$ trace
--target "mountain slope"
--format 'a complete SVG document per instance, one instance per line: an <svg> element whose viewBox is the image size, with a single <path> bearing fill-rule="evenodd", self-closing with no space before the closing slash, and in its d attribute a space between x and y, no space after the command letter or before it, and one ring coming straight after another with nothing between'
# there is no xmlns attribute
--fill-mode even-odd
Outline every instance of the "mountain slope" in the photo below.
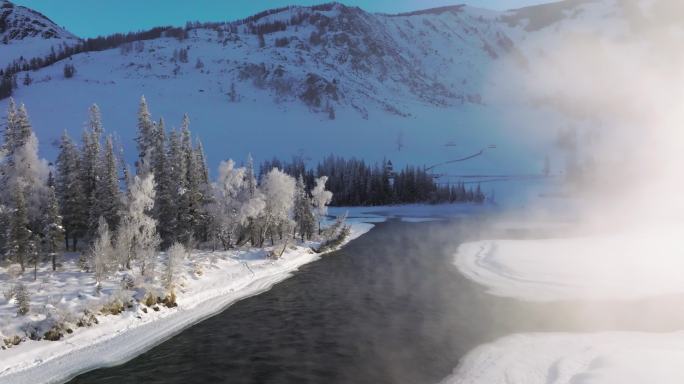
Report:
<svg viewBox="0 0 684 384"><path fill-rule="evenodd" d="M6 0L0 0L0 53L0 68L21 57L27 60L36 57L47 56L52 48L56 49L63 44L70 45L76 44L79 40L76 36L58 26L48 18L40 13L22 6L17 6Z"/></svg>
<svg viewBox="0 0 684 384"><path fill-rule="evenodd" d="M107 129L118 132L131 160L138 97L145 94L156 117L164 116L168 126L177 126L184 111L190 113L194 130L202 137L213 166L225 157L242 158L250 151L258 158L299 155L316 160L329 153L359 156L375 162L387 156L399 166L406 163L431 165L471 155L485 148L482 155L470 161L439 168L437 172L456 174L482 173L539 173L558 130L567 126L570 119L529 89L540 68L560 68L552 56L566 39L580 35L592 40L636 39L641 36L637 26L654 26L647 15L655 8L624 0L577 0L504 12L488 11L465 6L447 7L398 15L373 14L335 3L312 7L291 7L268 11L237 22L194 25L180 38L172 36L126 44L116 49L80 54L30 74L34 81L30 86L19 85L14 97L27 104L47 156L55 154L49 145L65 128L78 138L89 104L99 103ZM64 80L61 70L67 61L77 69L76 77ZM552 169L560 168L552 158Z"/></svg>

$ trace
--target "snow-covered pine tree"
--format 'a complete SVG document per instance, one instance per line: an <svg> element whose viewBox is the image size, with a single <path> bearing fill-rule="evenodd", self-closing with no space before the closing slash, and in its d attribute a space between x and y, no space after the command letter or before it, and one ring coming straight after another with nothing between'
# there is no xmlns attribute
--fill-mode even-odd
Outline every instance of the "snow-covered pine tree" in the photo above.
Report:
<svg viewBox="0 0 684 384"><path fill-rule="evenodd" d="M56 190L62 217L62 221L65 232L65 245L68 250L68 244L70 237L72 240L72 249L76 251L77 239L83 235L86 223L85 201L80 176L80 157L78 149L74 143L65 131L60 139L59 152L56 162L57 169L56 186Z"/></svg>
<svg viewBox="0 0 684 384"><path fill-rule="evenodd" d="M154 175L149 172L145 175L135 177L130 189L125 214L122 219L117 235L117 254L121 265L130 270L132 260L137 260L142 276L153 277L156 255L156 250L160 242L156 229L156 221L151 216L151 211L153 207L155 198L155 188Z"/></svg>
<svg viewBox="0 0 684 384"><path fill-rule="evenodd" d="M209 230L212 219L207 208L212 204L213 197L210 184L208 168L202 142L197 138L194 150L196 161L196 168L199 176L198 183L199 183L198 190L201 196L200 211L197 226L195 232L198 239L203 241L207 241L209 236Z"/></svg>
<svg viewBox="0 0 684 384"><path fill-rule="evenodd" d="M92 214L91 218L97 215L99 224L99 217L104 217L110 229L114 231L118 226L120 219L120 212L122 208L122 202L121 193L119 185L119 179L116 155L114 154L113 138L109 135L105 141L105 147L101 158L97 165L96 187L94 204L92 208Z"/></svg>
<svg viewBox="0 0 684 384"><path fill-rule="evenodd" d="M0 204L0 261L4 261L7 253L8 239L9 233L11 212L7 206L3 204Z"/></svg>
<svg viewBox="0 0 684 384"><path fill-rule="evenodd" d="M181 203L182 197L186 190L186 168L179 134L175 129L169 134L169 139L167 153L167 171L169 179L168 184L170 198L173 203L174 212L172 216L165 225L173 234L169 237L174 241L179 241L182 231L180 218L182 217Z"/></svg>
<svg viewBox="0 0 684 384"><path fill-rule="evenodd" d="M98 178L101 168L101 136L103 132L99 107L94 104L89 109L89 118L87 129L82 136L81 176L81 181L83 192L85 198L84 211L87 216L85 235L86 241L91 241L96 233L98 220L101 215L97 208L98 198Z"/></svg>
<svg viewBox="0 0 684 384"><path fill-rule="evenodd" d="M2 147L2 177L3 185L7 186L8 170L9 167L13 166L13 156L16 145L15 143L16 119L17 114L16 105L13 98L9 98L8 107L5 120L6 120L5 129L3 133L4 138ZM3 191L10 195L11 191ZM10 196L2 196L8 198Z"/></svg>
<svg viewBox="0 0 684 384"><path fill-rule="evenodd" d="M114 250L112 246L112 241L109 227L105 218L101 216L98 220L97 234L90 251L91 255L89 258L92 264L90 270L94 271L96 282L99 287L103 281L107 279L109 273L114 265Z"/></svg>
<svg viewBox="0 0 684 384"><path fill-rule="evenodd" d="M138 152L138 159L136 162L137 175L143 175L146 173L151 172L154 141L154 124L145 97L141 96L138 113L138 123L137 125L138 135L135 140L136 140Z"/></svg>
<svg viewBox="0 0 684 384"><path fill-rule="evenodd" d="M160 119L159 123L156 125L154 133L154 146L152 168L156 182L156 189L153 216L158 222L157 229L162 242L161 244L162 248L166 248L172 244L174 240L174 230L176 214L176 208L172 196L174 185L171 172L171 166L167 158L168 156L166 148L166 134L164 120Z"/></svg>
<svg viewBox="0 0 684 384"><path fill-rule="evenodd" d="M11 207L15 194L15 187L22 188L28 212L29 228L35 231L40 230L41 209L44 196L45 182L48 172L47 163L38 157L38 141L33 132L25 106L21 105L17 110L10 101L5 132L5 142L3 146L4 159L1 165L2 181L0 185L0 196L5 204Z"/></svg>
<svg viewBox="0 0 684 384"><path fill-rule="evenodd" d="M313 236L315 224L315 218L312 209L311 199L309 197L304 182L303 176L300 174L295 187L293 213L293 218L296 224L295 228L295 232L299 233L302 241L309 239Z"/></svg>
<svg viewBox="0 0 684 384"><path fill-rule="evenodd" d="M197 234L203 216L203 212L200 169L197 161L197 157L192 144L192 139L189 127L190 122L188 116L184 114L181 130L181 148L184 164L185 162L185 188L182 192L179 204L179 227L178 240L182 243L189 247Z"/></svg>
<svg viewBox="0 0 684 384"><path fill-rule="evenodd" d="M29 243L32 233L29 229L29 221L24 191L19 185L15 185L13 193L13 203L14 211L11 218L8 242L8 252L12 261L19 263L23 272L25 271L26 263L28 258L29 248Z"/></svg>
<svg viewBox="0 0 684 384"><path fill-rule="evenodd" d="M248 153L247 159L246 166L245 178L248 192L250 196L254 196L257 190L257 182L254 169L254 162L251 153Z"/></svg>
<svg viewBox="0 0 684 384"><path fill-rule="evenodd" d="M44 213L43 246L44 252L50 257L53 271L56 271L58 254L61 248L62 242L64 239L64 229L62 225L62 218L60 215L57 196L56 195L55 186L49 186L47 191L46 208Z"/></svg>
<svg viewBox="0 0 684 384"><path fill-rule="evenodd" d="M321 222L323 218L327 215L327 206L331 203L333 195L332 192L326 190L325 188L328 178L327 176L321 176L315 180L315 185L312 191L312 201L317 222L318 222L318 230L319 236L321 233Z"/></svg>

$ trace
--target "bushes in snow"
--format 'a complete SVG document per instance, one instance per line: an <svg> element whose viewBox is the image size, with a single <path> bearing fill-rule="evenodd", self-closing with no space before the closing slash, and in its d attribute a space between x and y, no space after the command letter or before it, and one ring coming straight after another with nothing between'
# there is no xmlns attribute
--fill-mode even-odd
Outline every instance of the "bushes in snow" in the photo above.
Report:
<svg viewBox="0 0 684 384"><path fill-rule="evenodd" d="M167 297L172 297L175 304L175 294L174 289L178 282L179 276L183 266L183 263L187 255L187 251L183 245L179 243L174 243L167 252L166 262L163 275L163 284L167 291Z"/></svg>
<svg viewBox="0 0 684 384"><path fill-rule="evenodd" d="M74 65L70 64L65 64L63 68L63 73L64 77L68 79L73 77L75 75L76 71L76 69Z"/></svg>
<svg viewBox="0 0 684 384"><path fill-rule="evenodd" d="M17 309L17 313L20 315L26 315L30 310L30 296L27 289L25 285L20 282L16 284L14 290L14 294L15 302Z"/></svg>

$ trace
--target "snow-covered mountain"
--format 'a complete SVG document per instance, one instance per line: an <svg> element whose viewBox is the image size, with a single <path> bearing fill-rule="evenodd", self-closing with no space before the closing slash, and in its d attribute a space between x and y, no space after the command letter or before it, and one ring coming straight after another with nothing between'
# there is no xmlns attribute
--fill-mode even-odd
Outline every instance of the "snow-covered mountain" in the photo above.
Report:
<svg viewBox="0 0 684 384"><path fill-rule="evenodd" d="M21 6L17 6L6 0L0 0L0 53L0 67L3 67L14 60L22 57L27 60L36 57L43 57L49 54L51 49L57 49L63 45L73 45L80 41L77 37L59 26L42 14L31 9Z"/></svg>
<svg viewBox="0 0 684 384"><path fill-rule="evenodd" d="M609 0L570 0L500 13L466 6L454 6L395 15L369 13L357 8L334 3L311 7L291 7L267 11L241 21L193 26L182 39L169 36L126 44L114 49L82 53L30 74L34 82L15 90L15 98L26 104L48 155L52 154L45 144L53 141L65 128L78 138L89 104L99 103L107 130L116 131L130 154L135 133L135 113L140 95L145 95L156 117L164 116L168 125L177 125L184 111L189 113L195 130L204 140L212 165L227 157L242 158L250 151L259 159L275 155L286 158L296 153L315 160L330 153L378 160L387 157L398 163L436 164L486 149L477 159L452 166L443 172L464 173L476 171L538 173L552 137L525 135L530 121L544 121L550 133L567 124L555 111L539 107L539 100L528 97L512 78L529 76L531 68L556 65L549 57L568 36L585 35L598 39L625 39L639 34L653 12L683 15L677 5L667 8L669 1ZM66 61L76 67L76 76L66 80L61 72ZM671 17L672 22L681 24L681 18Z"/></svg>

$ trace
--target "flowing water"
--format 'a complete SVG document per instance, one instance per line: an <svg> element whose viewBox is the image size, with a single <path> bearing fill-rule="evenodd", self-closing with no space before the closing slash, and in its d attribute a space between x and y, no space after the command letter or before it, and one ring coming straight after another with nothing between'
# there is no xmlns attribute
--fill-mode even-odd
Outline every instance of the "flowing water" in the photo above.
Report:
<svg viewBox="0 0 684 384"><path fill-rule="evenodd" d="M677 297L661 298L642 302L590 303L569 302L548 304L529 303L487 295L480 287L461 276L453 265L453 255L460 242L477 239L484 225L481 219L469 218L453 222L407 223L395 221L380 224L367 234L349 244L343 249L304 267L292 277L265 293L236 303L217 315L205 320L122 365L87 372L75 378L73 383L436 383L450 374L464 355L478 345L512 333L536 331L568 331L631 330L669 331L680 328L684 318L667 315L667 307L683 300Z"/></svg>

